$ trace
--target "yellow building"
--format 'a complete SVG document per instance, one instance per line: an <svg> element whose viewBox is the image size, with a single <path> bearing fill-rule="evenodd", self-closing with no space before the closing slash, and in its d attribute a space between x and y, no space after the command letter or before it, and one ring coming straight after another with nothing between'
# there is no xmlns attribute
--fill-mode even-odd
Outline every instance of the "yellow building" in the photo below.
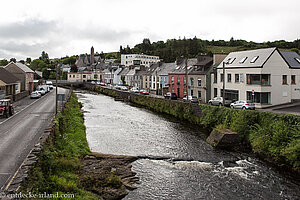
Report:
<svg viewBox="0 0 300 200"><path fill-rule="evenodd" d="M85 82L98 81L102 82L104 79L104 74L100 72L69 72L67 77L69 78L67 80L71 82Z"/></svg>

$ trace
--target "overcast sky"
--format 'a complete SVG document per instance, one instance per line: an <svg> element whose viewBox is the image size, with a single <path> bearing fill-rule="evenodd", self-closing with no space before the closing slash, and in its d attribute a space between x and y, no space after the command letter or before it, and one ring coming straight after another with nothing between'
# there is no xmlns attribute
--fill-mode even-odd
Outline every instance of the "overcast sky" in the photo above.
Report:
<svg viewBox="0 0 300 200"><path fill-rule="evenodd" d="M9 59L13 57L18 59L38 58L43 50L47 52L51 58L91 52L89 47L94 46L96 52L107 52L118 51L120 45L131 47L138 43L142 42L143 38L149 38L152 42L160 40L172 39L181 37L192 38L196 36L202 39L228 40L232 38L258 42L278 40L282 39L292 41L300 37L300 0L294 0L213 0L97 0L10 0L1 2L0 23L0 59L4 58Z"/></svg>

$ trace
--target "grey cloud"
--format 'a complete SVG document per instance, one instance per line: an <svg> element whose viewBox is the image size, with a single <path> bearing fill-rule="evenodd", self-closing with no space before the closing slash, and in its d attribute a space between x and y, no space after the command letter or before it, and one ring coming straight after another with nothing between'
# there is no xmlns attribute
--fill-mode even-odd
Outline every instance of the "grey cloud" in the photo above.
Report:
<svg viewBox="0 0 300 200"><path fill-rule="evenodd" d="M28 19L22 22L17 22L9 24L0 25L0 38L9 38L7 39L14 38L12 39L19 38L28 38L39 37L43 37L49 34L49 32L53 32L57 27L56 22L54 21L44 21L37 19Z"/></svg>

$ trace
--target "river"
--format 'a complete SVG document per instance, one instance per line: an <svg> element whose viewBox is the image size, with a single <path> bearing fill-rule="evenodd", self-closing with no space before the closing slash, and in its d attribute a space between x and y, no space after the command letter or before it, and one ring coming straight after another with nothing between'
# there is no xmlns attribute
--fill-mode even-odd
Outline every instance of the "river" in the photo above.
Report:
<svg viewBox="0 0 300 200"><path fill-rule="evenodd" d="M96 95L84 93L77 93L79 99L83 104L85 112L85 122L88 142L92 151L108 154L140 156L144 158L132 163L132 170L137 173L140 180L136 190L130 192L124 199L232 199L300 199L300 182L281 175L274 169L263 162L248 155L248 154L215 150L205 142L206 134L198 127L188 125L176 120L156 114L146 109L133 106L127 103L115 101L113 98L102 95Z"/></svg>

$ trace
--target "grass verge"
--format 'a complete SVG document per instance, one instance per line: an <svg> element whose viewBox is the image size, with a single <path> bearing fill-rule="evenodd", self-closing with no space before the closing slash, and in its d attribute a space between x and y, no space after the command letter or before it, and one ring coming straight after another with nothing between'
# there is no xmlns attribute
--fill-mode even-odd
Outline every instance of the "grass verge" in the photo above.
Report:
<svg viewBox="0 0 300 200"><path fill-rule="evenodd" d="M36 194L58 194L74 194L76 199L99 199L99 197L83 188L80 182L78 173L81 167L81 159L85 156L91 154L86 138L83 114L80 110L81 108L81 103L79 103L75 94L74 93L66 104L63 112L57 115L55 122L55 134L49 138L48 142L44 144L42 152L40 153L38 162L31 171L29 177L21 189L22 192L26 193L30 192ZM64 199L63 197L58 199Z"/></svg>

